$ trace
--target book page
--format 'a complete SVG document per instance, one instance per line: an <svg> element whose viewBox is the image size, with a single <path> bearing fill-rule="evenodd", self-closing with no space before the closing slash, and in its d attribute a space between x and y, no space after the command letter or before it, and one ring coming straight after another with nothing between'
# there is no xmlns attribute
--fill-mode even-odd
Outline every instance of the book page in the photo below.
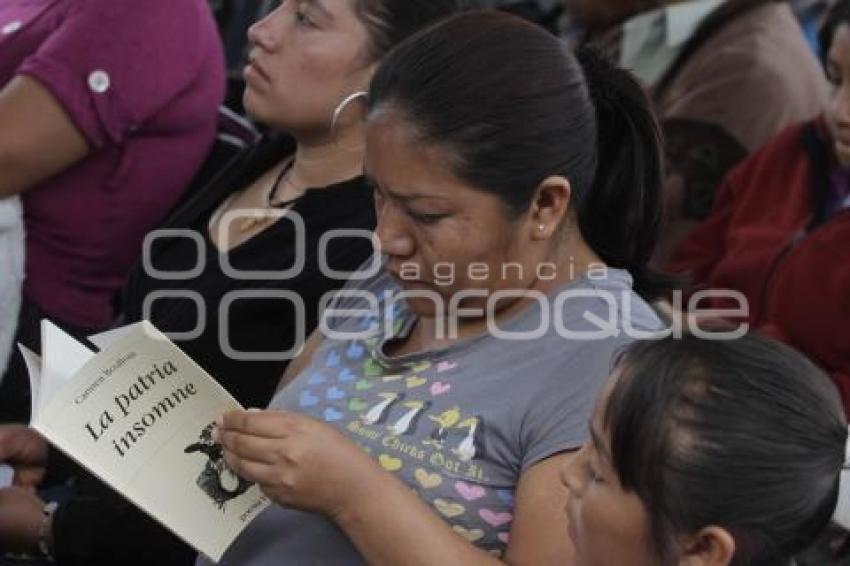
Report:
<svg viewBox="0 0 850 566"><path fill-rule="evenodd" d="M31 413L31 421L35 420L37 415L41 396L41 358L36 354L18 342L18 347L21 353L28 371L30 386Z"/></svg>
<svg viewBox="0 0 850 566"><path fill-rule="evenodd" d="M241 408L226 391L187 356L149 323L141 323L116 340L82 367L68 384L45 403L33 426L64 451L202 553L216 561L242 529L270 503L257 487L235 476L225 466L220 447L211 440L212 423L223 411Z"/></svg>
<svg viewBox="0 0 850 566"><path fill-rule="evenodd" d="M40 412L49 401L76 373L87 362L95 356L94 352L81 344L54 324L47 320L42 320L41 328L42 359L39 398L35 414Z"/></svg>
<svg viewBox="0 0 850 566"><path fill-rule="evenodd" d="M126 336L132 330L135 325L128 325L112 329L93 335L87 337L87 339L101 351L105 349L114 343L119 339Z"/></svg>

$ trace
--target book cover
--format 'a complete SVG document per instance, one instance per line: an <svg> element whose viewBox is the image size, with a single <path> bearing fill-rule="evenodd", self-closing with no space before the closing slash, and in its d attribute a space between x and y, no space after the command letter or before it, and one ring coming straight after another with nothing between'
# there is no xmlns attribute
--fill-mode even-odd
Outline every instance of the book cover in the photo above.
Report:
<svg viewBox="0 0 850 566"><path fill-rule="evenodd" d="M224 462L221 446L211 440L215 419L225 411L242 408L218 383L150 323L143 322L91 338L102 349L95 354L48 321L42 321L42 359L22 347L30 373L33 409L31 426L61 450L203 554L216 561L248 523L270 503L258 487L232 474Z"/></svg>

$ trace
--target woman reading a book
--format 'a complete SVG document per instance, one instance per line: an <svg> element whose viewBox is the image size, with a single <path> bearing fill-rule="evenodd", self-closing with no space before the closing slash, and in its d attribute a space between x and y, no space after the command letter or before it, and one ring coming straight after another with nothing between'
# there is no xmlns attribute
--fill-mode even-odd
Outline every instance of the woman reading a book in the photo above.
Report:
<svg viewBox="0 0 850 566"><path fill-rule="evenodd" d="M383 259L365 267L339 295L304 351L290 367L268 411L227 413L217 431L227 463L240 476L259 483L275 504L258 516L224 554L223 565L358 564L569 564L572 558L564 511L568 495L558 475L587 438L587 419L609 372L613 354L637 336L654 333L660 322L639 294L651 297L655 286L646 269L659 216L659 181L662 173L656 125L641 87L625 73L589 52L576 57L544 30L510 15L482 12L456 16L414 36L391 53L377 71L370 88L365 173L375 187Z"/></svg>
<svg viewBox="0 0 850 566"><path fill-rule="evenodd" d="M170 218L164 227L179 231L176 237L157 236L151 248L150 261L134 270L124 291L125 321L150 320L160 329L173 334L175 342L245 406L266 406L288 360L275 354L297 346L297 333L313 330L321 294L343 285L343 279L326 276L320 265L339 271L353 271L373 253L369 233L376 223L372 191L363 178L363 95L376 65L391 47L418 29L458 9L456 0L285 0L280 7L250 29L252 48L246 74L245 106L254 118L287 137L273 134L239 156ZM58 565L82 565L185 564L193 562L194 552L106 487L75 470L78 495L58 506L49 529L42 526L43 501L20 490L0 490L0 550L38 553L37 540L47 537L47 547ZM42 481L47 448L24 428L0 428L0 459L17 465L17 483L35 485ZM327 245L323 258L318 255L319 240L331 230L366 231L366 237L339 237ZM289 291L303 300L305 319L299 322L286 301L268 298ZM219 314L234 292L254 292L259 298L230 301L226 316ZM303 258L303 269L289 276L275 275L297 264ZM58 460L50 452L51 475ZM299 218L303 223L303 232L295 230ZM271 353L256 360L255 352ZM200 264L204 268L188 276Z"/></svg>

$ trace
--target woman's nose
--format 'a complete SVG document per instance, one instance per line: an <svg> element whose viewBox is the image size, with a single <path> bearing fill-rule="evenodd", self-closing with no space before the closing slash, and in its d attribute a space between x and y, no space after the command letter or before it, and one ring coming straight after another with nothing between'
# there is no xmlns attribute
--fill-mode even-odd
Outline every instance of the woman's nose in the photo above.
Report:
<svg viewBox="0 0 850 566"><path fill-rule="evenodd" d="M283 21L285 4L283 4L255 23L248 30L248 38L251 44L268 51L274 50L279 43L283 27Z"/></svg>
<svg viewBox="0 0 850 566"><path fill-rule="evenodd" d="M375 232L380 243L382 253L399 258L407 258L413 255L415 251L415 242L406 228L406 224L402 218L400 213L392 203L384 199L376 200L377 218L377 226Z"/></svg>
<svg viewBox="0 0 850 566"><path fill-rule="evenodd" d="M391 256L399 258L408 258L413 255L415 248L413 239L409 236L403 233L390 231L383 229L379 226L378 237L380 244L382 253Z"/></svg>

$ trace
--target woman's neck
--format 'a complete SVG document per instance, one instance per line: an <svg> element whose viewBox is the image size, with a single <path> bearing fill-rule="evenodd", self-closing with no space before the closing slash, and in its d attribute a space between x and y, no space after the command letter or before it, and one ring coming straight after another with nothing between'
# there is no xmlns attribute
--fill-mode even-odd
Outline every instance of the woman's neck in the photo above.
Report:
<svg viewBox="0 0 850 566"><path fill-rule="evenodd" d="M574 281L583 277L592 269L606 266L604 261L581 239L561 247L566 251L547 261L544 277L536 277L528 283L527 290L531 293L541 293L549 298L549 307L554 303L553 293ZM454 342L471 338L488 332L488 320L484 318L458 319L456 336L438 339L440 324L439 319L423 317L417 320L411 334L412 342L399 348L406 353L419 350L430 350L447 346ZM495 310L495 322L498 327L517 316L537 300L529 298L515 300L503 308Z"/></svg>
<svg viewBox="0 0 850 566"><path fill-rule="evenodd" d="M548 296L552 293L575 280L585 276L591 268L605 266L604 262L594 250L586 243L582 237L578 236L570 242L564 242L556 247L562 251L545 263L551 268L545 271L546 278L537 277L532 283L530 289L544 294ZM550 272L554 273L553 277Z"/></svg>
<svg viewBox="0 0 850 566"><path fill-rule="evenodd" d="M357 128L354 132L344 132L334 136L318 140L298 140L293 163L287 175L288 182L302 188L323 187L354 178L362 174L364 154L364 142L361 128Z"/></svg>

